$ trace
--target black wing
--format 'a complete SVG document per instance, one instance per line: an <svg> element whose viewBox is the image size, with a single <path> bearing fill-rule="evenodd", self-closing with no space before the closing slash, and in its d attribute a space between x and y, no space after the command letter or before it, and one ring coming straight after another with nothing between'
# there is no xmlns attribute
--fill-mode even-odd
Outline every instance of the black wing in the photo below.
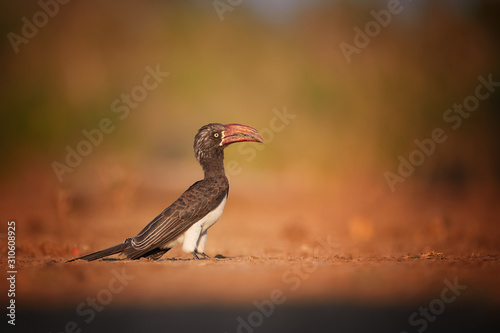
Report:
<svg viewBox="0 0 500 333"><path fill-rule="evenodd" d="M190 228L194 224L219 205L228 193L229 184L225 175L217 178L211 178L202 180L195 183L178 198L173 204L168 207L154 219L136 236L129 241L130 246L122 253L130 259L135 259L140 257L144 254L176 239Z"/></svg>

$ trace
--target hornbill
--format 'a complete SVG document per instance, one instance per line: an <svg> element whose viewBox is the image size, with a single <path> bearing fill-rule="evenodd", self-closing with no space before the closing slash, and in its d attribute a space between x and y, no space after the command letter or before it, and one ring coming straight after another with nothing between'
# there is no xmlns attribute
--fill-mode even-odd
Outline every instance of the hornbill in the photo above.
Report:
<svg viewBox="0 0 500 333"><path fill-rule="evenodd" d="M70 260L73 261L78 259L92 261L116 254L120 254L129 259L149 258L155 261L176 245L181 244L184 252L193 254L194 258L199 259L198 255L209 258L204 251L208 229L217 222L223 211L229 191L229 184L225 173L223 161L225 148L230 144L238 142L250 141L263 143L263 139L253 127L237 124L227 124L211 123L200 128L194 139L194 153L204 172L204 179L196 182L190 187L174 202L149 223L135 237L127 239L122 243L106 249Z"/></svg>

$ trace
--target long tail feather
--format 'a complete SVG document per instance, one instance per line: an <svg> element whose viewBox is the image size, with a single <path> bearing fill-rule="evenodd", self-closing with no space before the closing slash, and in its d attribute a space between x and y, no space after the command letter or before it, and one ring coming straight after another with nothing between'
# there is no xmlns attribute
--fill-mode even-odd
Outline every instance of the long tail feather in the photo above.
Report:
<svg viewBox="0 0 500 333"><path fill-rule="evenodd" d="M127 247L129 245L126 243L122 243L106 249L99 251L80 257L67 261L70 262L77 260L84 260L91 261L99 259L115 254L123 252Z"/></svg>

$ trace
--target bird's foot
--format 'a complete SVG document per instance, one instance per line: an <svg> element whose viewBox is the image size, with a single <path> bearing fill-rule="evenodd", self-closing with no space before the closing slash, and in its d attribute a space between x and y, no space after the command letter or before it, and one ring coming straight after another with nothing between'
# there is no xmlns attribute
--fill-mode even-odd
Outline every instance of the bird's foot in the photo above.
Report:
<svg viewBox="0 0 500 333"><path fill-rule="evenodd" d="M210 259L212 258L205 253L203 252L200 254L206 259Z"/></svg>
<svg viewBox="0 0 500 333"><path fill-rule="evenodd" d="M205 253L203 252L200 253L195 251L194 253L193 251L193 255L196 260L201 260L210 259L212 258ZM201 258L197 255L199 254L204 257L202 258Z"/></svg>

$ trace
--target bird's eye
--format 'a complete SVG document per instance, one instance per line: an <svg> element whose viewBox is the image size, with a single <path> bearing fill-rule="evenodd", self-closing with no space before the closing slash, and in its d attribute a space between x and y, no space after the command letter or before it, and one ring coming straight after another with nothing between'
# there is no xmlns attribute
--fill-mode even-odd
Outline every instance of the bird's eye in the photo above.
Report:
<svg viewBox="0 0 500 333"><path fill-rule="evenodd" d="M220 137L219 136L219 133L215 133L212 135L216 138Z"/></svg>

